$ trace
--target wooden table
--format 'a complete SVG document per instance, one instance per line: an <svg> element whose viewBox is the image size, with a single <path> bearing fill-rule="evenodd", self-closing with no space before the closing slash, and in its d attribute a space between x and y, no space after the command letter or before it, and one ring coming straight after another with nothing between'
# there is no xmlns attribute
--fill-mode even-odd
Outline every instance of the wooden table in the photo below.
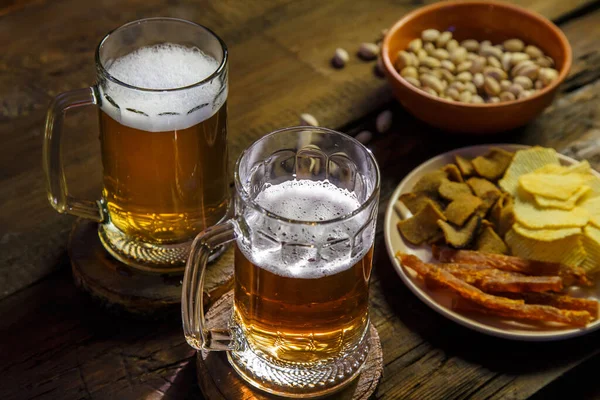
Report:
<svg viewBox="0 0 600 400"><path fill-rule="evenodd" d="M545 145L590 158L599 167L599 152L577 152L585 142L600 140L600 2L587 0L514 0L553 19L565 32L573 47L574 65L553 106L526 127L494 137L480 138L450 136L430 128L408 115L393 100L385 81L373 75L373 63L364 63L353 56L345 70L331 69L329 61L336 47L344 47L353 54L360 42L375 40L379 32L407 12L431 1L413 0L330 0L239 2L176 0L83 1L77 0L10 0L0 3L0 251L0 399L44 398L77 399L202 399L195 380L194 351L185 343L179 321L147 322L111 317L75 290L70 273L66 245L73 218L56 214L47 203L40 164L44 116L51 97L62 91L90 85L94 80L93 51L104 33L125 22L148 16L175 16L210 26L222 36L230 48L230 140L232 161L251 141L276 128L297 124L299 113L310 112L324 125L354 134L363 128L373 128L375 115L388 107L394 111L393 131L376 137L370 145L380 163L383 176L380 217L391 192L404 175L424 159L447 149L482 142L513 142ZM589 397L600 395L597 373L600 362L600 333L558 343L519 343L484 336L454 324L429 309L404 287L388 260L380 230L376 240L375 273L371 288L371 315L382 339L386 370L375 397L389 399L520 398ZM65 147L68 178L77 195L95 198L99 193L101 171L95 109L73 112L68 117L69 143Z"/></svg>

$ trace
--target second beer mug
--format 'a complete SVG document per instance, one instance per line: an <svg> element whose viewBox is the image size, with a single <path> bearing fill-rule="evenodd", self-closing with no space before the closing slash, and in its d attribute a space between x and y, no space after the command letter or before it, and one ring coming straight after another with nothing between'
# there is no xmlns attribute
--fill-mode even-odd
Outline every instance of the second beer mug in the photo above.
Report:
<svg viewBox="0 0 600 400"><path fill-rule="evenodd" d="M236 165L235 182L237 192L234 218L204 231L194 241L184 276L182 296L182 308L184 331L189 344L199 350L227 350L230 363L242 377L256 387L271 393L293 397L309 397L320 396L340 389L358 375L368 353L368 294L379 193L379 174L377 165L369 150L349 136L323 128L297 127L283 129L265 136L243 152ZM230 326L222 329L206 329L203 312L203 278L209 253L228 241L235 241L234 313Z"/></svg>
<svg viewBox="0 0 600 400"><path fill-rule="evenodd" d="M227 71L227 50L222 41L208 29L188 21L169 18L151 18L129 23L108 34L100 43L96 52L97 84L92 87L59 94L51 105L48 113L44 146L44 163L47 179L49 200L56 210L99 221L99 236L105 248L119 260L136 267L154 272L166 272L183 269L192 239L206 227L216 224L227 214L228 200L226 101L228 92ZM92 104L98 105L103 169L103 198L96 202L75 199L69 195L65 181L61 159L61 132L64 113L67 109Z"/></svg>

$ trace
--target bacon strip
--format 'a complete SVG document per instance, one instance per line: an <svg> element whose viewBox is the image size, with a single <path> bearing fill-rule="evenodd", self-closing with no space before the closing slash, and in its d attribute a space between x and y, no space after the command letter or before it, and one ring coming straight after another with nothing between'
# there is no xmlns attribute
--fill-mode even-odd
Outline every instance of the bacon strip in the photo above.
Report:
<svg viewBox="0 0 600 400"><path fill-rule="evenodd" d="M461 297L459 297L452 300L451 308L456 311L471 312L476 312L488 315L493 315L515 319L529 319L527 318L521 318L520 316L516 316L514 312L505 310L493 309L487 308L472 301Z"/></svg>
<svg viewBox="0 0 600 400"><path fill-rule="evenodd" d="M582 311L562 310L554 307L543 305L532 305L524 304L524 300L514 300L488 294L469 284L455 277L450 273L435 265L423 263L420 259L412 255L406 255L401 253L397 253L397 257L401 260L403 266L413 269L420 275L434 281L453 291L462 297L488 309L495 310L494 313L503 313L503 315L508 317L532 320L557 322L575 326L584 326L591 321L592 317L588 311Z"/></svg>
<svg viewBox="0 0 600 400"><path fill-rule="evenodd" d="M512 292L516 293L525 292L561 291L563 286L561 277L555 276L528 276L523 274L512 272L508 272L477 265L463 264L447 263L438 265L456 277L488 293L493 292Z"/></svg>
<svg viewBox="0 0 600 400"><path fill-rule="evenodd" d="M592 286L591 282L582 268L569 266L557 263L528 260L518 257L464 250L455 250L450 248L437 246L433 245L432 251L435 258L441 262L452 262L483 265L506 271L523 273L529 275L542 275L561 276L566 287L575 284L586 286Z"/></svg>
<svg viewBox="0 0 600 400"><path fill-rule="evenodd" d="M553 293L506 293L501 295L513 299L522 299L528 304L539 304L552 306L560 309L588 311L594 319L597 319L599 311L599 301L572 297L568 295Z"/></svg>

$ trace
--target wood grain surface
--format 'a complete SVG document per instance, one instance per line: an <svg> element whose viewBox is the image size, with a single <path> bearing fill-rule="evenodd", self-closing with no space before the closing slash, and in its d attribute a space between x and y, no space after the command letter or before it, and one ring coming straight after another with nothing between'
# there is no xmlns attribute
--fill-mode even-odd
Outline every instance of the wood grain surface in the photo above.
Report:
<svg viewBox="0 0 600 400"><path fill-rule="evenodd" d="M112 313L119 315L129 313L141 318L158 319L179 314L181 300L182 274L169 274L145 273L123 264L111 256L104 248L98 236L98 223L91 221L78 219L73 226L69 242L69 255L75 285L90 296L97 304ZM224 250L220 257L207 266L204 285L204 303L207 307L214 301L233 288L233 246Z"/></svg>
<svg viewBox="0 0 600 400"><path fill-rule="evenodd" d="M353 54L360 42L374 40L379 31L413 9L429 2L410 0L377 0L366 2L348 0L308 1L281 0L254 2L171 0L145 0L84 2L73 0L14 0L0 4L0 197L0 362L2 399L54 398L67 399L203 399L196 383L193 350L186 344L178 321L140 322L108 315L77 293L70 274L66 246L73 219L54 212L47 203L41 168L41 142L45 110L52 95L94 83L93 50L103 34L124 22L143 17L164 15L184 18L207 25L223 36L231 51L229 115L230 162L252 141L275 128L296 124L299 112L311 112L323 125L355 134L364 128L373 129L375 115L386 107L394 111L394 126L388 134L376 136L370 145L382 169L380 221L388 198L405 174L427 158L448 149L484 142L513 142L551 146L600 165L600 45L600 1L526 0L513 1L540 12L558 23L573 46L574 67L552 106L526 127L488 138L449 136L414 119L393 101L385 81L373 75L373 63L364 63L353 56L345 70L333 70L328 63L335 47L345 47ZM525 344L487 337L447 321L424 305L403 286L386 255L380 228L376 241L375 266L371 292L372 319L380 334L384 356L384 374L375 398L462 398L592 398L600 394L596 376L600 360L599 333L558 343ZM101 173L96 110L91 109L69 113L64 151L69 183L74 194L91 199L99 195Z"/></svg>

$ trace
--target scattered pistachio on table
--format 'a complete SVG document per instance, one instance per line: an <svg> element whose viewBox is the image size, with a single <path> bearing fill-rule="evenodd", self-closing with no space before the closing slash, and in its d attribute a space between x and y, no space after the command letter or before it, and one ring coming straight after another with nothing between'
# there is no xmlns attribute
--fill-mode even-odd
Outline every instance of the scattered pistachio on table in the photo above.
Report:
<svg viewBox="0 0 600 400"><path fill-rule="evenodd" d="M303 126L319 126L319 124L317 120L313 115L306 113L302 113L300 116L300 125Z"/></svg>
<svg viewBox="0 0 600 400"><path fill-rule="evenodd" d="M366 130L359 132L355 137L356 140L363 144L366 144L371 141L371 140L373 136L372 132L368 131L369 130Z"/></svg>
<svg viewBox="0 0 600 400"><path fill-rule="evenodd" d="M345 49L341 48L337 48L335 51L332 61L333 66L337 68L343 68L349 60L349 55L347 51Z"/></svg>
<svg viewBox="0 0 600 400"><path fill-rule="evenodd" d="M375 122L376 122L376 129L378 133L384 133L388 131L391 127L392 125L392 120L393 116L391 111L389 110L385 110L378 115Z"/></svg>
<svg viewBox="0 0 600 400"><path fill-rule="evenodd" d="M494 103L525 98L530 96L536 91L548 86L558 78L559 73L554 67L555 63L552 58L544 54L541 49L518 38L511 38L499 44L494 44L488 40L480 41L473 39L468 39L458 42L450 31L441 32L435 29L425 29L420 36L410 41L405 50L399 51L394 62L395 68L407 82L434 96L448 100L466 103Z"/></svg>
<svg viewBox="0 0 600 400"><path fill-rule="evenodd" d="M368 61L375 60L379 54L380 52L380 46L374 43L370 43L366 42L361 44L358 51L358 56L362 59L366 61Z"/></svg>

